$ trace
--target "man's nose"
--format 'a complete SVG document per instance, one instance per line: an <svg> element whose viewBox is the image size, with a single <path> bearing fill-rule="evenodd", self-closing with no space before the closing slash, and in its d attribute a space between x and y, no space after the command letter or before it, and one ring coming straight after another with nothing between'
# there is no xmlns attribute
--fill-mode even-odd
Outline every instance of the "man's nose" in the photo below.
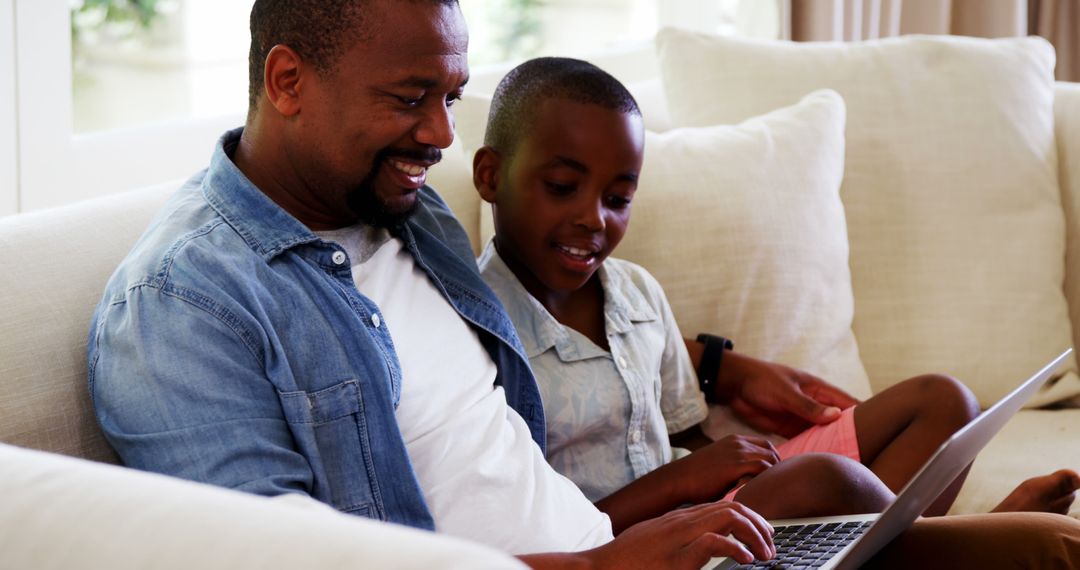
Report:
<svg viewBox="0 0 1080 570"><path fill-rule="evenodd" d="M444 102L431 105L421 118L414 133L415 140L419 143L440 148L448 148L454 140L454 119L450 108Z"/></svg>

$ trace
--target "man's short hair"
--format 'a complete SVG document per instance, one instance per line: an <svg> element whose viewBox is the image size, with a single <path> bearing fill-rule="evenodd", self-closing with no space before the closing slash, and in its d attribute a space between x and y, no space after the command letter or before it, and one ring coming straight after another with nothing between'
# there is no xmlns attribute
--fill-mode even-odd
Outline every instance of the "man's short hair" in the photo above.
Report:
<svg viewBox="0 0 1080 570"><path fill-rule="evenodd" d="M531 128L538 107L544 100L556 98L587 104L593 104L622 113L640 115L640 110L636 101L623 84L608 73L588 62L576 59L557 57L545 57L529 60L510 71L500 82L495 91L489 111L484 143L507 158L513 154L523 134Z"/></svg>
<svg viewBox="0 0 1080 570"><path fill-rule="evenodd" d="M249 111L256 109L260 94L264 87L263 82L265 60L270 50L276 45L283 44L291 48L320 74L330 73L334 70L344 52L357 42L368 37L364 18L371 0L255 0L250 16L251 42L249 52ZM458 0L425 0L432 3L456 5Z"/></svg>

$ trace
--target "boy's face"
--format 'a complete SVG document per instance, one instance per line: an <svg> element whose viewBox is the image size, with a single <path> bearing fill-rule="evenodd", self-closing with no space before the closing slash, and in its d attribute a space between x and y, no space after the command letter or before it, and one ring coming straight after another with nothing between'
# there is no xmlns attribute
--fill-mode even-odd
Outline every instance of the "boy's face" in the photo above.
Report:
<svg viewBox="0 0 1080 570"><path fill-rule="evenodd" d="M536 111L530 132L523 136L511 158L498 164L493 185L481 190L483 197L494 204L496 243L499 253L531 293L542 301L545 296L569 294L584 286L624 236L630 219L631 203L636 187L643 156L644 132L641 117L594 105L554 98L545 100Z"/></svg>

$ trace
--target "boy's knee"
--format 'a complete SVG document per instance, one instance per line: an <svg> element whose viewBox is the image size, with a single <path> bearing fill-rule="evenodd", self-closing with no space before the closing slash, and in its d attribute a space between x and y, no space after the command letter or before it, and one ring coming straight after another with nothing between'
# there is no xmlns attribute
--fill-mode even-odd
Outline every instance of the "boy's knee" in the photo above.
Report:
<svg viewBox="0 0 1080 570"><path fill-rule="evenodd" d="M941 374L928 374L913 378L909 381L920 396L921 400L929 405L923 407L924 412L935 414L943 417L958 429L969 422L980 413L980 409L977 399L969 388L961 382L953 377Z"/></svg>
<svg viewBox="0 0 1080 570"><path fill-rule="evenodd" d="M821 510L820 515L837 515L881 512L891 503L895 496L874 473L861 463L840 455L825 453L812 453L794 457L785 461L790 469L797 470L815 491L815 497L822 502L814 510Z"/></svg>

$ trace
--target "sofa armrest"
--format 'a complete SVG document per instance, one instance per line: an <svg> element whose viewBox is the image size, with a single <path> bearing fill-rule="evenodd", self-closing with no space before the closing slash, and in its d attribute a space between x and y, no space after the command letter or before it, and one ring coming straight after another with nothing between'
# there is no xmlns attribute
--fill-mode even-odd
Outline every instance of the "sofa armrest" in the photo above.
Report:
<svg viewBox="0 0 1080 570"><path fill-rule="evenodd" d="M525 568L519 561L486 547L434 533L342 514L303 498L274 500L158 475L0 444L0 568L113 570L118 568L213 569L257 568L291 570L299 568L339 569L354 568Z"/></svg>

